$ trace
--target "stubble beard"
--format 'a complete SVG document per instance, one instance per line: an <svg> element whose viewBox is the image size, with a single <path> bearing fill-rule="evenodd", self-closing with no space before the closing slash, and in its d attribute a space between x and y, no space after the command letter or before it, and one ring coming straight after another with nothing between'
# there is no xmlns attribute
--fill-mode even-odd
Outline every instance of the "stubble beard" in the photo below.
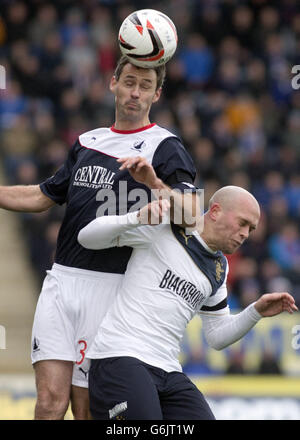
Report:
<svg viewBox="0 0 300 440"><path fill-rule="evenodd" d="M142 117L140 106L138 107L134 110L129 110L124 106L118 106L117 109L117 114L118 120L125 121L136 122L142 119L143 115Z"/></svg>

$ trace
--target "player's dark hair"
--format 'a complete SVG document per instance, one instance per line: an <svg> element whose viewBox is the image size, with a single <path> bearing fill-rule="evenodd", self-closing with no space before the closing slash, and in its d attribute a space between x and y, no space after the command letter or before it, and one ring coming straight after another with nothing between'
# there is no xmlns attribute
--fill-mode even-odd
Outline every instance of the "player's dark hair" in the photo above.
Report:
<svg viewBox="0 0 300 440"><path fill-rule="evenodd" d="M129 58L124 55L122 55L118 62L115 70L114 75L117 81L118 81L125 65L129 63L133 65L138 68L140 67L134 65L130 60ZM166 69L165 64L161 66L151 68L156 72L157 79L157 83L156 90L157 90L163 86L164 81L166 74Z"/></svg>

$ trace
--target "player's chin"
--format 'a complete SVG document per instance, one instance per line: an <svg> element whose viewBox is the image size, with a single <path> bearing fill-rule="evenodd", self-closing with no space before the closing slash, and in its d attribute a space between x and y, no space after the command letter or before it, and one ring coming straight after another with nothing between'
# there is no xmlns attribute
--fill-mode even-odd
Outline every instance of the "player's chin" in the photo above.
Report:
<svg viewBox="0 0 300 440"><path fill-rule="evenodd" d="M125 112L128 119L135 121L136 120L141 119L141 110L136 107L127 107Z"/></svg>
<svg viewBox="0 0 300 440"><path fill-rule="evenodd" d="M223 250L222 249L223 253L230 255L237 251L239 249L240 245L227 245L229 246L225 246Z"/></svg>

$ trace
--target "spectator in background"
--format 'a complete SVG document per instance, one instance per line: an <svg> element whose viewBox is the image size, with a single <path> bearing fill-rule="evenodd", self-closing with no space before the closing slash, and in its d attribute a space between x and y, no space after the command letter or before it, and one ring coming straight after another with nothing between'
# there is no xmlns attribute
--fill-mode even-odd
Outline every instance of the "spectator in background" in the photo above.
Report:
<svg viewBox="0 0 300 440"><path fill-rule="evenodd" d="M82 34L88 35L89 30L88 29L88 24L86 20L84 9L77 7L73 7L72 5L65 10L64 20L60 24L60 31L63 41L65 47L67 48L77 36L84 35Z"/></svg>
<svg viewBox="0 0 300 440"><path fill-rule="evenodd" d="M28 26L27 21L29 13L28 8L25 3L26 2L19 1L13 2L8 4L5 13L6 42L6 43L10 44L15 41L25 39L27 38L27 32Z"/></svg>
<svg viewBox="0 0 300 440"><path fill-rule="evenodd" d="M64 53L64 59L71 73L73 81L74 87L81 96L86 93L93 79L96 79L96 62L97 62L95 49L91 45L87 33L83 31L78 31L71 35L70 38L69 44Z"/></svg>
<svg viewBox="0 0 300 440"><path fill-rule="evenodd" d="M197 138L193 144L193 156L194 160L197 170L198 180L199 178L203 182L212 177L219 177L220 170L216 167L215 152L215 148L211 139L207 138Z"/></svg>
<svg viewBox="0 0 300 440"><path fill-rule="evenodd" d="M225 370L225 373L231 375L241 375L245 373L244 364L244 355L242 351L238 349L230 349L229 352L227 362L227 366Z"/></svg>
<svg viewBox="0 0 300 440"><path fill-rule="evenodd" d="M259 287L257 279L258 269L256 260L251 257L242 257L238 259L235 265L235 271L234 278L230 280L231 284L232 294L237 298L240 308L248 305L251 301L256 299L259 291Z"/></svg>
<svg viewBox="0 0 300 440"><path fill-rule="evenodd" d="M295 173L295 174L290 175L290 177L288 181L288 185L286 191L286 195L288 204L289 214L293 218L299 218L300 214L300 174Z"/></svg>
<svg viewBox="0 0 300 440"><path fill-rule="evenodd" d="M213 54L204 38L199 33L193 33L187 37L187 41L185 46L182 50L180 57L180 59L184 66L185 72L185 78L189 86L193 89L201 88L208 84L213 72L214 66L214 58Z"/></svg>
<svg viewBox="0 0 300 440"><path fill-rule="evenodd" d="M263 353L256 373L262 375L281 375L282 371L277 359L276 358L273 354L271 350L265 350Z"/></svg>
<svg viewBox="0 0 300 440"><path fill-rule="evenodd" d="M268 249L267 244L265 239L267 231L267 222L266 217L264 212L262 212L261 220L257 230L253 231L252 237L251 235L248 241L245 245L241 250L242 258L247 258L249 255L257 264L257 269L255 272L255 277L256 279L259 271L260 264L262 264L268 256Z"/></svg>
<svg viewBox="0 0 300 440"><path fill-rule="evenodd" d="M269 248L271 257L276 261L283 270L299 272L300 270L300 238L298 226L295 222L290 221L286 224L283 224L278 234L271 237L269 241Z"/></svg>
<svg viewBox="0 0 300 440"><path fill-rule="evenodd" d="M28 36L33 45L40 48L48 44L47 40L49 36L53 37L59 30L58 13L54 5L50 3L46 3L38 6L36 13L30 24L28 28Z"/></svg>
<svg viewBox="0 0 300 440"><path fill-rule="evenodd" d="M63 54L62 56L63 49L62 40L60 35L58 31L53 30L52 32L47 33L44 39L43 44L41 47L41 55L40 53L41 67L42 71L47 75L50 81L52 80L53 72L62 64L63 60Z"/></svg>
<svg viewBox="0 0 300 440"><path fill-rule="evenodd" d="M37 145L37 138L34 132L30 130L30 120L28 116L24 114L17 117L13 126L7 129L2 132L2 151L5 156L4 162L7 169L9 179L13 182L16 178L16 168L21 161L26 160L30 161L30 160L34 161L34 155Z"/></svg>
<svg viewBox="0 0 300 440"><path fill-rule="evenodd" d="M216 372L211 368L207 359L206 358L205 354L201 348L202 347L192 347L191 351L187 356L182 365L184 373L189 376L192 375L208 375Z"/></svg>
<svg viewBox="0 0 300 440"><path fill-rule="evenodd" d="M19 82L15 81L9 81L8 79L7 83L5 95L1 96L0 105L0 123L1 131L13 127L16 122L18 116L24 114L28 109L28 100L22 93L21 87Z"/></svg>

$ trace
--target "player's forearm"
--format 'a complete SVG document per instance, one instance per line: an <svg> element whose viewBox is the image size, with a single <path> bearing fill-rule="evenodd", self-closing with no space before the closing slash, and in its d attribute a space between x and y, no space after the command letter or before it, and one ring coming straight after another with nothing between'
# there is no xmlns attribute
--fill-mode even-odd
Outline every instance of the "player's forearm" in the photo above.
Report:
<svg viewBox="0 0 300 440"><path fill-rule="evenodd" d="M241 312L235 315L228 314L226 315L212 315L201 313L201 316L203 324L203 330L207 341L210 346L217 350L220 350L232 344L242 338L262 317L255 308L253 303Z"/></svg>
<svg viewBox="0 0 300 440"><path fill-rule="evenodd" d="M105 216L99 217L89 223L88 225L81 229L78 235L78 241L84 248L95 250L104 249L117 246L117 237L127 231L140 225L137 211L120 216Z"/></svg>
<svg viewBox="0 0 300 440"><path fill-rule="evenodd" d="M33 185L23 186L0 186L0 208L13 211L24 212L41 212L47 209L55 203L52 200L43 194L38 185Z"/></svg>

